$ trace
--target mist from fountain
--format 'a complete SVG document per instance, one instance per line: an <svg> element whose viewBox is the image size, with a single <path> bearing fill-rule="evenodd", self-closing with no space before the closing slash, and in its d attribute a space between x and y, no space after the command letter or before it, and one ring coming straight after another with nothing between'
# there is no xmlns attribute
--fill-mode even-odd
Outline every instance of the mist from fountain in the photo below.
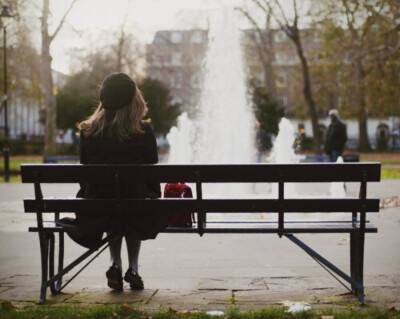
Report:
<svg viewBox="0 0 400 319"><path fill-rule="evenodd" d="M291 123L287 118L282 118L279 124L279 131L277 136L274 142L272 150L268 158L268 162L272 163L281 164L291 164L298 163L299 159L295 152L293 146L295 141L296 135L295 129ZM296 197L295 185L290 183L285 183L285 197ZM278 191L278 186L276 183L272 185L271 196L273 197L277 197Z"/></svg>
<svg viewBox="0 0 400 319"><path fill-rule="evenodd" d="M330 185L330 194L332 198L342 198L346 197L346 191L344 182L332 182ZM344 162L342 157L340 155L335 163L342 163Z"/></svg>

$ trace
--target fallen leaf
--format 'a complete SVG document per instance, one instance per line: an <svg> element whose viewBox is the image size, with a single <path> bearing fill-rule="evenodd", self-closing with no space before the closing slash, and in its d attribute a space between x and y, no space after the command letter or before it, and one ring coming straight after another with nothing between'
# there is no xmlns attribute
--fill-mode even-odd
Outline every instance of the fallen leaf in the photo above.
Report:
<svg viewBox="0 0 400 319"><path fill-rule="evenodd" d="M170 307L168 311L172 313L177 313L177 310L176 310L171 307Z"/></svg>
<svg viewBox="0 0 400 319"><path fill-rule="evenodd" d="M15 309L15 308L11 302L7 301L2 301L1 305L1 309L6 310L10 310Z"/></svg>
<svg viewBox="0 0 400 319"><path fill-rule="evenodd" d="M123 304L124 305L120 305L122 306L120 307L122 311L129 312L133 311L133 308L127 305Z"/></svg>

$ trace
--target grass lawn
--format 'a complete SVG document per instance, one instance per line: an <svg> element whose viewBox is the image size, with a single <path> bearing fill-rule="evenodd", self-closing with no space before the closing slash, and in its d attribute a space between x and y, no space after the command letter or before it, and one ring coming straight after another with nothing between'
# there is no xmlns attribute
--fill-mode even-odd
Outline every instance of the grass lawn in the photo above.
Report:
<svg viewBox="0 0 400 319"><path fill-rule="evenodd" d="M329 309L314 311L314 310L295 313L288 313L284 307L272 307L259 310L241 312L238 307L233 306L225 311L223 315L212 315L199 311L178 311L170 308L166 310L162 310L150 312L127 305L117 306L107 306L109 305L83 307L71 306L67 307L63 306L57 306L49 307L43 306L29 307L22 309L17 309L9 302L3 300L0 311L0 317L5 319L20 318L50 319L73 318L79 318L108 319L119 318L123 319L132 318L141 318L139 319L151 318L155 319L162 318L206 318L247 319L267 318L286 319L318 319L323 317L338 319L359 319L363 318L368 319L396 319L400 318L400 312L396 310L363 309L359 310L349 310L338 312Z"/></svg>
<svg viewBox="0 0 400 319"><path fill-rule="evenodd" d="M400 165L400 153L392 153L388 152L386 153L360 153L360 161L363 162L379 162L384 165Z"/></svg>
<svg viewBox="0 0 400 319"><path fill-rule="evenodd" d="M10 157L10 173L11 175L20 173L20 165L22 164L37 163L42 163L43 161L43 157L41 156L14 156ZM2 158L0 161L0 172L3 176L4 172L4 161Z"/></svg>
<svg viewBox="0 0 400 319"><path fill-rule="evenodd" d="M381 170L381 178L384 179L399 179L400 177L400 167L382 167Z"/></svg>

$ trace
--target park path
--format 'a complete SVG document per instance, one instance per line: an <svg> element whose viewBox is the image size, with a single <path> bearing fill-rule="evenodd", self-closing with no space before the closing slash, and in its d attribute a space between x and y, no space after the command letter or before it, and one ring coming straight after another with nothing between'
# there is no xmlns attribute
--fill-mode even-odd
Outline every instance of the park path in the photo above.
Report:
<svg viewBox="0 0 400 319"><path fill-rule="evenodd" d="M242 308L257 308L289 301L304 301L315 307L356 305L358 300L348 294L346 289L328 274L312 259L286 239L273 235L254 234L240 235L219 235L207 234L201 238L192 234L160 234L155 241L144 241L140 261L140 272L145 282L146 290L134 293L126 288L122 293L111 292L106 286L104 274L108 266L108 254L104 253L69 286L62 295L48 298L58 303L73 304L131 303L144 308L157 309L161 306L183 309L223 310L234 303ZM37 235L27 232L28 225L35 224L35 216L23 213L22 197L33 197L33 185L11 184L0 184L0 300L10 300L16 303L32 303L38 299L40 279L39 245ZM378 228L378 234L367 234L365 256L366 303L382 307L391 306L400 307L400 249L400 207L390 207L381 210L380 214L370 214L369 218ZM328 234L318 235L306 234L299 237L346 272L349 268L349 240L346 234ZM368 197L392 198L399 195L400 180L384 180L380 183L372 183L368 190ZM44 195L51 196L61 194L73 197L77 190L77 186L44 185ZM66 245L67 262L84 251L67 238ZM349 196L358 196L358 185L348 184ZM314 192L313 188L303 191ZM126 265L126 255L123 260Z"/></svg>

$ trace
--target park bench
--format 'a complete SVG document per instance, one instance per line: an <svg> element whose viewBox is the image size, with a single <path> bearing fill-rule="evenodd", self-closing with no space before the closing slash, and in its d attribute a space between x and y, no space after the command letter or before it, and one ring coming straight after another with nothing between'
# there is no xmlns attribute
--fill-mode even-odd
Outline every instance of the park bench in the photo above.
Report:
<svg viewBox="0 0 400 319"><path fill-rule="evenodd" d="M349 290L358 297L360 303L364 304L364 293L363 276L365 233L376 233L378 229L366 220L366 212L379 212L379 199L367 199L367 182L380 182L380 163L303 163L297 164L202 165L109 165L49 164L21 165L22 183L34 183L35 199L24 199L25 213L37 213L37 225L28 229L32 232L38 232L40 241L42 277L39 303L45 303L47 288L54 294L58 293L107 247L113 235L103 238L101 245L95 249L89 249L69 265L64 267L64 228L54 225L62 212L78 212L82 214L89 212L127 214L137 211L184 212L197 212L197 221L192 228L167 227L164 233L196 233L201 236L208 233L271 233L286 237L305 251L328 271L334 273L350 284ZM296 237L300 233L348 233L350 237L350 275L346 274ZM195 199L125 199L120 196L121 184L134 182L138 183L149 182L186 182L195 184ZM278 183L278 198L252 199L239 198L233 199L213 199L203 198L202 186L206 183ZM318 183L320 182L360 182L359 198L285 198L285 183ZM115 188L115 199L55 198L47 198L42 195L41 183L87 183L112 183ZM244 223L231 220L224 222L207 221L207 215L213 213L258 213L275 214L277 222L252 222ZM313 218L314 213L331 214L337 212L348 213L348 218L339 221L329 220L324 221ZM97 254L63 285L62 279L64 275L95 253ZM308 221L286 221L284 216L297 212L308 212L310 217ZM55 233L58 233L58 273L54 274L55 262ZM43 223L43 213L55 213L51 223Z"/></svg>

